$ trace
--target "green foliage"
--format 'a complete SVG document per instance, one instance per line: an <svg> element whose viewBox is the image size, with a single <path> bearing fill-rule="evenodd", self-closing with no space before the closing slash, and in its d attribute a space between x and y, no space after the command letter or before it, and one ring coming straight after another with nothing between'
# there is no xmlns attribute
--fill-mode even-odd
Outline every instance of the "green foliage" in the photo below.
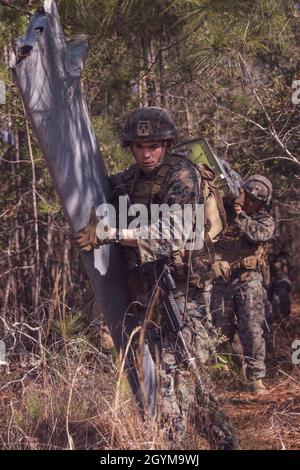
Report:
<svg viewBox="0 0 300 470"><path fill-rule="evenodd" d="M123 171L131 161L131 157L127 150L121 148L122 130L118 125L118 123L113 123L109 117L103 118L98 116L93 118L93 127L100 143L100 150L103 156L109 172L115 173L119 171Z"/></svg>
<svg viewBox="0 0 300 470"><path fill-rule="evenodd" d="M14 5L18 8L11 8L1 5L0 6L0 49L13 37L15 38L24 34L26 30L28 24L28 20L30 13L33 13L34 9L26 8L25 2L21 2L13 1Z"/></svg>
<svg viewBox="0 0 300 470"><path fill-rule="evenodd" d="M53 322L52 329L55 333L65 341L69 341L79 337L84 329L84 320L83 316L81 312L70 314Z"/></svg>
<svg viewBox="0 0 300 470"><path fill-rule="evenodd" d="M181 138L206 137L219 156L226 158L244 176L261 171L271 178L275 189L275 197L287 202L299 199L300 181L298 177L299 165L287 157L287 150L297 159L299 155L299 106L291 105L292 81L300 77L300 19L292 16L293 1L277 0L152 0L58 0L57 4L67 40L80 33L88 35L89 51L81 81L99 145L109 173L121 171L131 163L131 155L120 146L124 121L130 109L143 105L165 106L169 109L175 120ZM32 168L30 160L22 104L8 68L9 54L14 50L14 40L25 32L29 16L40 2L13 1L20 10L0 5L0 79L5 81L7 88L7 104L0 107L0 130L9 130L18 141L18 146L0 145L1 167L0 180L2 205L0 210L2 231L1 248L6 254L7 246L13 252L11 260L4 255L1 267L2 272L16 272L21 265L26 268L16 283L16 288L10 290L10 302L21 302L19 308L10 306L14 316L18 310L31 314L33 294L26 286L32 286L34 276L39 270L34 268L37 257L33 217ZM37 143L31 135L35 172L42 288L41 299L52 299L52 289L63 258L64 279L70 277L64 251L69 233L63 222L63 215L50 177ZM84 281L78 263L78 255L71 251L70 257L74 266L71 278L76 280L68 295L72 305L79 299ZM60 326L60 335L69 335L76 326L76 319L66 319L67 324ZM1 287L5 293L7 279L3 275Z"/></svg>
<svg viewBox="0 0 300 470"><path fill-rule="evenodd" d="M59 212L60 210L60 204L59 206L58 202L56 206L51 205L47 200L41 197L41 198L38 204L38 214L42 215L49 214L55 214Z"/></svg>
<svg viewBox="0 0 300 470"><path fill-rule="evenodd" d="M0 80L5 81L3 82L7 82L9 78L8 68L3 65L1 65L0 68Z"/></svg>
<svg viewBox="0 0 300 470"><path fill-rule="evenodd" d="M291 9L287 3L282 1L260 1L256 2L248 1L241 2L232 0L226 1L202 2L201 8L196 7L191 19L198 28L186 44L190 48L184 51L182 67L191 67L198 73L211 73L214 68L225 61L233 62L238 59L240 53L254 56L258 54L265 54L275 50L284 50L293 39L293 35L291 27Z"/></svg>

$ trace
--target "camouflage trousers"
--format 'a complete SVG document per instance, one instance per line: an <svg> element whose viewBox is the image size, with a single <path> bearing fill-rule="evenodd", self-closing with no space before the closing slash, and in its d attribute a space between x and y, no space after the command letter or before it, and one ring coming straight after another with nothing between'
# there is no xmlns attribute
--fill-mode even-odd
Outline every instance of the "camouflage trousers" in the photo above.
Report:
<svg viewBox="0 0 300 470"><path fill-rule="evenodd" d="M213 289L212 296L211 307L213 322L229 340L232 344L236 332L237 332L242 346L244 363L246 367L246 375L249 380L259 379L265 377L266 372L265 363L265 343L264 334L265 312L265 294L261 276L259 272L250 271L242 273L241 277L232 278L226 285L222 279L216 282Z"/></svg>
<svg viewBox="0 0 300 470"><path fill-rule="evenodd" d="M178 360L176 352L176 344L177 338L165 328L162 312L160 327L149 331L147 337L149 346L159 368L158 418L166 438L174 446L184 446L188 422L192 420L198 432L208 440L212 448L231 448L233 444L233 432L227 419L219 409L217 401L213 392L213 387L204 365L214 353L214 339L211 335L212 331L212 326L206 314L210 304L210 294L209 290L205 292L191 287L186 298L184 290L179 289L175 299L181 310L184 304L187 319L182 333L190 354L195 359L195 366L191 367L186 362Z"/></svg>

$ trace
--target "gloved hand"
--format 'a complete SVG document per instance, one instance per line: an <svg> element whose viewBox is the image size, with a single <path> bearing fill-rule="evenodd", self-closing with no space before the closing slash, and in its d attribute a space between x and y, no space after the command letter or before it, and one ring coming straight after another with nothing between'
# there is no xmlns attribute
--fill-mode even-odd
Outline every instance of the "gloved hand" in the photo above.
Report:
<svg viewBox="0 0 300 470"><path fill-rule="evenodd" d="M88 225L81 230L72 235L72 239L74 244L82 251L88 252L95 248L105 244L113 243L115 241L114 236L115 230L108 225L108 224L101 221L97 217L95 208L92 208L90 220Z"/></svg>
<svg viewBox="0 0 300 470"><path fill-rule="evenodd" d="M111 227L107 222L103 222L103 221L98 219L98 222L96 226L96 233L98 244L101 245L113 243L117 242L116 241L116 229Z"/></svg>
<svg viewBox="0 0 300 470"><path fill-rule="evenodd" d="M243 211L244 203L245 205L245 193L243 189L241 189L239 196L234 200L233 205L234 212L238 215L239 214Z"/></svg>

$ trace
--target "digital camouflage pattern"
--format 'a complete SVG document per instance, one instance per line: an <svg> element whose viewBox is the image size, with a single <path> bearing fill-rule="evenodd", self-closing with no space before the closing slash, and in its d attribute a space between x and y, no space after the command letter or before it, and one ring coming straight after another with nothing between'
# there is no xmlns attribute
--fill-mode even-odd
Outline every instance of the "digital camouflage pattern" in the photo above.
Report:
<svg viewBox="0 0 300 470"><path fill-rule="evenodd" d="M157 324L146 332L146 337L153 356L160 357L159 369L160 383L160 394L159 413L162 427L168 440L175 440L182 445L187 437L186 431L190 419L200 435L207 439L213 449L230 449L236 445L233 429L228 419L220 409L215 394L212 383L205 367L208 360L214 353L217 340L213 331L211 323L206 315L205 306L209 298L209 292L202 292L197 288L191 288L186 293L186 285L180 283L178 287L176 299L177 304L181 309L185 309L187 318L182 332L190 353L195 358L200 381L195 375L195 371L185 363L178 364L173 351L176 340L164 326L163 314L159 316Z"/></svg>
<svg viewBox="0 0 300 470"><path fill-rule="evenodd" d="M273 218L268 211L262 209L251 216L249 216L243 211L236 217L235 222L236 226L238 227L240 236L245 240L251 244L259 244L267 242L271 239L274 233L275 227L275 223Z"/></svg>
<svg viewBox="0 0 300 470"><path fill-rule="evenodd" d="M178 245L178 241L163 239L164 220L154 222L151 227L147 226L143 230L155 230L162 236L158 239L138 240L138 248L125 247L121 248L124 261L127 267L132 296L139 308L140 321L144 324L146 341L159 369L160 387L159 402L160 421L168 439L183 443L188 419L192 410L199 432L205 435L213 448L232 448L235 444L232 428L227 419L219 409L217 401L213 397L212 386L208 376L204 372L204 365L214 350L214 340L211 336L212 330L209 313L210 297L210 287L204 291L188 283L186 276L175 269L174 274L177 285L176 302L184 317L185 324L183 334L190 351L200 368L199 373L205 384L201 391L194 371L190 370L185 364L178 364L174 354L176 339L166 328L159 304L159 296L153 295L153 286L149 285L146 271L154 267L156 261L165 260L172 265L174 249L184 249L184 244ZM170 165L164 179L160 183L158 192L152 191L161 175L160 166L147 177L135 165L121 174L111 177L114 188L114 200L116 204L118 194L128 192L131 203L142 202L147 206L152 202L157 204L166 203L170 206L174 204L194 204L204 200L195 167L188 161L180 157L176 157L175 164ZM148 306L147 313L142 306ZM206 263L205 254L203 250L203 258Z"/></svg>
<svg viewBox="0 0 300 470"><path fill-rule="evenodd" d="M243 280L236 278L231 279L227 285L221 281L216 281L213 290L212 303L211 308L215 326L221 329L222 333L232 342L236 331L238 332L239 338L242 345L247 378L251 380L257 379L265 377L265 350L264 329L265 311L263 287L260 273L254 272L245 274L249 274L249 279L244 277Z"/></svg>
<svg viewBox="0 0 300 470"><path fill-rule="evenodd" d="M172 144L176 144L178 139L177 132L172 119L167 110L163 109L164 108L149 106L151 107L138 108L132 111L129 115L125 124L123 132L123 147L128 147L130 143L136 140L170 140Z"/></svg>
<svg viewBox="0 0 300 470"><path fill-rule="evenodd" d="M264 377L266 372L265 367L265 342L264 338L265 308L265 294L260 269L261 257L260 247L272 238L275 227L274 220L266 210L262 209L250 216L243 212L238 215L225 233L216 244L216 251L229 260L232 266L232 274L227 284L221 280L217 280L213 288L211 309L214 323L232 343L236 331L237 331L243 348L244 362L246 366L246 374L249 380L256 380Z"/></svg>
<svg viewBox="0 0 300 470"><path fill-rule="evenodd" d="M145 204L149 210L151 203L158 204L166 203L169 207L175 204L181 208L186 204L191 204L193 207L203 197L201 189L198 183L198 178L197 171L189 161L180 157L172 157L168 156L164 164L170 162L166 176L161 178L160 184L161 188L158 193L153 194L153 189L157 183L157 178L159 175L161 167L159 166L148 176L143 174L136 164L124 172L110 178L115 189L113 199L116 205L120 191L129 194L131 203L134 204ZM174 227L174 236L177 228L176 217L176 210L170 213L171 219L171 225L168 220L158 219L151 224L141 228L141 234L145 233L144 239L137 240L138 246L137 256L139 265L160 260L171 256L174 251L184 249L184 242L181 238L168 240L170 229L170 225ZM129 248L129 252L135 250Z"/></svg>

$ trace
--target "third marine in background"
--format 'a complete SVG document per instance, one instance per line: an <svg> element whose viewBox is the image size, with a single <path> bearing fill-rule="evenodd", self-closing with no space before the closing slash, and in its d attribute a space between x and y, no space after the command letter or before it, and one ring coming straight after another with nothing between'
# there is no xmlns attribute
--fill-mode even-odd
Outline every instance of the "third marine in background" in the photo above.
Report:
<svg viewBox="0 0 300 470"><path fill-rule="evenodd" d="M266 244L272 238L275 227L274 221L268 210L272 195L272 183L262 175L255 175L248 178L244 183L244 187L239 196L227 210L228 226L214 246L219 259L228 261L231 267L231 276L227 283L222 279L216 280L213 290L211 307L214 323L232 343L237 332L242 346L245 371L249 387L254 394L264 394L266 389L262 380L266 374L265 360L266 350L264 336L265 310L265 295L263 278L267 270L267 255Z"/></svg>

